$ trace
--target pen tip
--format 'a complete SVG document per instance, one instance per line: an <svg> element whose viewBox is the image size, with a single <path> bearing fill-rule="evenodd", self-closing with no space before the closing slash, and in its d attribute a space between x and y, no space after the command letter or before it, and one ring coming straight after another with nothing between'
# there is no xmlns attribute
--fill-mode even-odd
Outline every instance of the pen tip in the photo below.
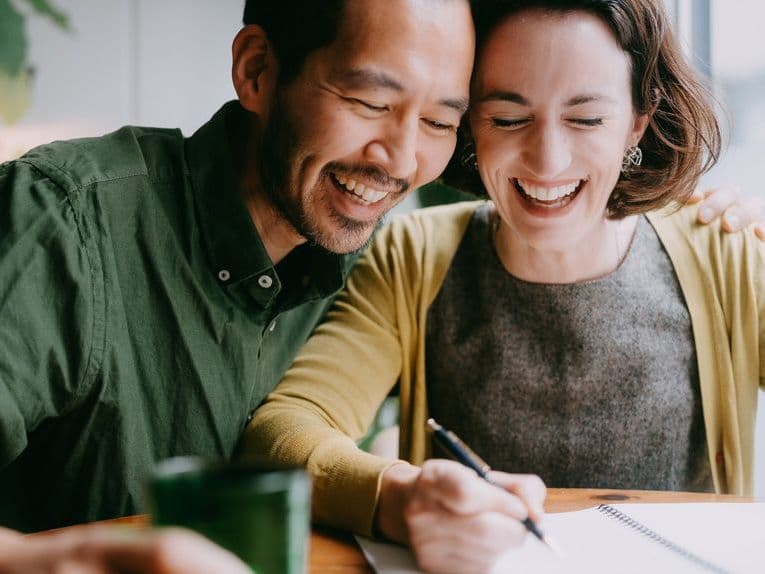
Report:
<svg viewBox="0 0 765 574"><path fill-rule="evenodd" d="M429 418L427 421L427 425L430 430L435 431L441 428L441 427L433 418Z"/></svg>
<svg viewBox="0 0 765 574"><path fill-rule="evenodd" d="M542 542L556 555L560 557L565 556L558 544L553 541L549 536L545 534L542 538Z"/></svg>

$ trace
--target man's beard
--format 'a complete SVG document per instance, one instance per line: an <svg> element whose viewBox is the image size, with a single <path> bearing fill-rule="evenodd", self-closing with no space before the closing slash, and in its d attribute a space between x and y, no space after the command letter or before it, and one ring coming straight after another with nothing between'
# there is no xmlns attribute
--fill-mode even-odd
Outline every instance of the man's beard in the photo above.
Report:
<svg viewBox="0 0 765 574"><path fill-rule="evenodd" d="M335 233L328 233L322 230L321 223L308 215L301 190L290 188L299 186L298 181L292 181L290 176L295 167L295 152L298 148L298 133L278 94L270 115L270 119L264 130L260 154L260 169L263 192L268 200L282 218L310 243L331 252L345 253L362 249L368 244L371 238L370 224L349 219L336 211L330 204L326 206L326 211L334 224ZM310 199L314 201L327 201L317 193ZM329 166L325 166L325 173Z"/></svg>

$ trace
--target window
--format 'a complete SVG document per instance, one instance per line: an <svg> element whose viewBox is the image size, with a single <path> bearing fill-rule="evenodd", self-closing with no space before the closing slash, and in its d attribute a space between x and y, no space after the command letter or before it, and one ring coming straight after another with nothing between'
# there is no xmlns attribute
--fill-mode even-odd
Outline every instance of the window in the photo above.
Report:
<svg viewBox="0 0 765 574"><path fill-rule="evenodd" d="M765 155L765 43L760 24L765 18L765 3L755 0L665 0L675 20L680 37L700 71L708 76L727 116L724 120L728 145L721 161L705 181L709 184L732 183L739 184L747 195L765 198L765 189L755 168Z"/></svg>

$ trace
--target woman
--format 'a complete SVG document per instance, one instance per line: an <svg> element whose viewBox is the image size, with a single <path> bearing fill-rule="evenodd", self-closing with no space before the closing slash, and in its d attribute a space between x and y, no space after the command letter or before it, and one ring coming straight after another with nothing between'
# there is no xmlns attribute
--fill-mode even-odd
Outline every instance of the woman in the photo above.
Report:
<svg viewBox="0 0 765 574"><path fill-rule="evenodd" d="M326 323L318 329L280 386L256 415L245 436L245 449L284 462L307 464L315 478L315 511L319 519L412 544L421 565L432 570L462 572L485 569L508 542L507 532L493 539L489 508L450 509L466 523L479 512L484 518L480 551L461 546L456 528L438 538L445 520L434 508L446 502L426 493L446 471L395 464L359 452L351 439L362 436L384 397L398 382L401 400L399 457L417 466L434 454L424 426L428 415L457 432L497 470L538 473L549 486L676 489L751 494L756 393L764 372L761 357L765 271L762 249L751 233L724 238L718 227L698 228L689 210L660 210L685 197L719 153L719 129L704 91L680 53L658 0L496 1L480 2L476 14L478 46L469 123L475 149L462 157L492 201L428 210L398 221L382 232L357 268ZM534 509L540 497L529 483L504 475L504 484Z"/></svg>

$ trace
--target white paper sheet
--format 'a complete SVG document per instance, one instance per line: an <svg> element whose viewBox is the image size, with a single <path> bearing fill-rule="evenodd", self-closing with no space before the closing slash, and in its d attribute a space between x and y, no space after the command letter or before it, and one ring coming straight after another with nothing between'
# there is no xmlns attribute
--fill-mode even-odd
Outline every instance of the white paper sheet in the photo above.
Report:
<svg viewBox="0 0 765 574"><path fill-rule="evenodd" d="M572 573L618 573L622 574L665 573L679 574L711 572L688 558L668 549L661 543L615 519L607 516L596 508L581 511L546 515L542 528L553 537L564 552L564 556L557 557L530 535L520 549L509 551L495 567L495 572ZM688 504L628 504L612 506L668 541L726 572L738 574L765 574L765 504L727 503ZM421 572L408 549L360 538L359 542L367 559L379 574L415 574Z"/></svg>

